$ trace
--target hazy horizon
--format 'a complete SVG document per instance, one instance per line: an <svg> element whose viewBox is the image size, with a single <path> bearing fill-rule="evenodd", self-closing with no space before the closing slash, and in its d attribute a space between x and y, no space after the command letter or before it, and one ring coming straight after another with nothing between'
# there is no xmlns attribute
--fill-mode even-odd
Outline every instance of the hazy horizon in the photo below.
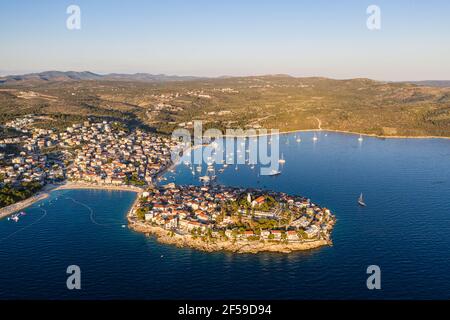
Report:
<svg viewBox="0 0 450 320"><path fill-rule="evenodd" d="M259 73L253 74L231 75L204 76L200 76L195 74L173 74L165 73L143 72L134 72L130 73L124 72L97 72L90 70L79 69L81 70L43 70L23 72L8 73L0 70L0 77L12 76L48 72L89 72L100 75L117 74L133 75L134 74L141 74L162 75L167 76L190 77L206 78L213 79L231 77L229 78L240 77L252 77L275 76L279 75L292 77L297 78L325 78L337 80L364 79L368 79L383 82L411 82L434 81L450 81L450 76L445 79L411 79L399 80L381 79L377 79L361 76L362 77L345 78L329 77L321 75L296 75L284 73L277 73L265 74Z"/></svg>
<svg viewBox="0 0 450 320"><path fill-rule="evenodd" d="M200 0L186 1L174 0L154 2L135 0L124 3L100 0L94 2L85 0L61 1L42 0L38 3L30 0L0 3L0 39L2 46L0 53L0 72L2 76L55 70L87 71L101 74L112 73L144 73L207 77L285 74L297 77L324 77L338 79L367 78L382 81L450 80L450 21L447 14L450 10L450 2L442 0L422 2L411 0L388 1L384 0L306 1L283 0L279 1L249 1L244 3L233 0L221 3ZM70 30L66 27L67 9L73 3L81 8L81 30ZM369 16L366 11L369 5L378 5L381 12L381 30L368 30L366 23Z"/></svg>

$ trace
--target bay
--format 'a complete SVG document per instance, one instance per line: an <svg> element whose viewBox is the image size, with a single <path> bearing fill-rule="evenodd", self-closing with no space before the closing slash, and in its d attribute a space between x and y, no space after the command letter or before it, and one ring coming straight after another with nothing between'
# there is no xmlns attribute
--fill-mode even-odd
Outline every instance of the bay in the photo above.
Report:
<svg viewBox="0 0 450 320"><path fill-rule="evenodd" d="M218 183L231 186L257 187L307 196L313 201L330 209L338 219L332 234L333 246L289 254L263 253L258 254L206 253L191 249L159 244L154 239L126 228L126 215L136 195L130 192L94 190L68 190L53 192L50 197L25 210L27 214L17 223L0 219L0 299L349 299L450 299L450 139L383 139L367 137L360 143L355 135L326 132L317 133L318 141L314 142L312 131L280 135L280 149L286 162L281 169L281 175L274 177L258 176L258 167L252 169L247 165L229 166L218 178ZM160 183L201 184L186 165L180 165ZM80 266L82 273L82 290L69 291L66 287L66 267L74 264ZM381 268L382 290L368 290L366 286L366 267L377 264ZM368 207L358 207L357 199L362 191Z"/></svg>

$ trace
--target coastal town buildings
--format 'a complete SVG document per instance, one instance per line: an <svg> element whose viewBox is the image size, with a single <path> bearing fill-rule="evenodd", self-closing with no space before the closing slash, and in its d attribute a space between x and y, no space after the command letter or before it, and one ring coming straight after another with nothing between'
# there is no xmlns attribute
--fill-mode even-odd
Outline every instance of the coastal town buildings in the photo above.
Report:
<svg viewBox="0 0 450 320"><path fill-rule="evenodd" d="M35 126L35 117L30 115L7 122L4 127L15 131L18 136L0 138L0 187L7 186L20 189L27 183L33 183L43 186L50 183L57 183L68 180L110 185L128 185L143 186L151 184L155 176L171 164L170 151L174 143L169 138L148 133L138 129L130 131L120 123L107 121L86 121L82 123L74 124L59 132L51 129L43 129Z"/></svg>
<svg viewBox="0 0 450 320"><path fill-rule="evenodd" d="M162 186L154 183L159 174L172 165L170 152L177 142L167 137L149 133L139 129L131 130L119 122L101 121L86 121L74 124L62 130L44 129L34 126L34 116L28 116L5 123L5 127L14 130L20 134L15 137L7 137L0 140L1 153L0 162L0 187L13 188L27 188L27 183L33 183L34 193L36 184L43 186L50 183L60 183L66 180L104 186L130 186L139 187L140 197L129 215L131 225L149 226L168 233L175 237L213 241L241 242L245 243L258 241L264 243L299 243L314 242L329 243L335 219L329 210L313 203L307 198L276 192L226 187L211 183L200 186L178 186L172 183ZM10 205L14 200L8 199Z"/></svg>
<svg viewBox="0 0 450 320"><path fill-rule="evenodd" d="M335 222L335 218L328 209L317 206L308 199L281 193L249 189L231 188L218 185L207 186L177 186L170 188L159 188L150 190L143 195L134 209L131 222L146 224L173 232L176 236L191 237L204 237L212 239L235 241L271 241L298 242L316 240L329 240L331 231Z"/></svg>

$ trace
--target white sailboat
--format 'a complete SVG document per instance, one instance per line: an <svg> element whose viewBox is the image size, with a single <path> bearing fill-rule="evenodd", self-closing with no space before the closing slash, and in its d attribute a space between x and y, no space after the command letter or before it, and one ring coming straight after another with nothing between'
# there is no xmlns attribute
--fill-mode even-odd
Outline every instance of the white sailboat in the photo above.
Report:
<svg viewBox="0 0 450 320"><path fill-rule="evenodd" d="M318 141L318 138L315 132L314 134L313 141Z"/></svg>
<svg viewBox="0 0 450 320"><path fill-rule="evenodd" d="M281 158L277 161L281 164L284 164L286 162L284 158L283 154L281 154Z"/></svg>
<svg viewBox="0 0 450 320"><path fill-rule="evenodd" d="M272 176L276 176L281 174L281 171L274 170L270 170L272 171L267 175Z"/></svg>
<svg viewBox="0 0 450 320"><path fill-rule="evenodd" d="M363 138L361 134L360 137L358 139L359 142L362 142L363 140Z"/></svg>
<svg viewBox="0 0 450 320"><path fill-rule="evenodd" d="M364 201L363 198L363 194L361 193L359 198L358 199L358 204L361 206L365 206L363 207L367 206Z"/></svg>

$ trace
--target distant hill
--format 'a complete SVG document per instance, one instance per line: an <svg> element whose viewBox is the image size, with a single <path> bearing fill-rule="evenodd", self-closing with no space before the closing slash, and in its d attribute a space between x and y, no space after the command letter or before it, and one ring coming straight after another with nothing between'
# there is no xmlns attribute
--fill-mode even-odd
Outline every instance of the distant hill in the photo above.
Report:
<svg viewBox="0 0 450 320"><path fill-rule="evenodd" d="M75 81L88 80L107 81L111 80L118 81L132 81L155 82L178 81L184 81L202 79L198 77L182 76L178 76L159 74L138 73L134 74L124 74L114 73L102 75L87 71L80 72L70 71L45 71L45 72L25 74L23 75L11 75L0 77L0 84L17 84L31 82L41 82L43 81L48 82Z"/></svg>
<svg viewBox="0 0 450 320"><path fill-rule="evenodd" d="M422 86L435 87L442 87L442 88L446 87L450 87L450 80L426 80L424 81L417 81L407 82L409 83Z"/></svg>
<svg viewBox="0 0 450 320"><path fill-rule="evenodd" d="M298 78L280 74L243 77L209 78L181 77L140 73L131 75L123 74L100 75L90 72L51 72L5 77L6 85L0 86L0 124L21 115L32 114L43 116L38 125L45 128L62 128L90 117L114 119L137 125L143 125L155 131L171 134L175 128L190 128L192 120L204 120L204 128L274 128L284 131L314 129L327 129L357 132L387 136L450 136L450 87L442 87L445 82L439 81L440 86L430 86L430 82L415 83L403 82L381 82L363 78L340 80L318 77L308 77Z"/></svg>

